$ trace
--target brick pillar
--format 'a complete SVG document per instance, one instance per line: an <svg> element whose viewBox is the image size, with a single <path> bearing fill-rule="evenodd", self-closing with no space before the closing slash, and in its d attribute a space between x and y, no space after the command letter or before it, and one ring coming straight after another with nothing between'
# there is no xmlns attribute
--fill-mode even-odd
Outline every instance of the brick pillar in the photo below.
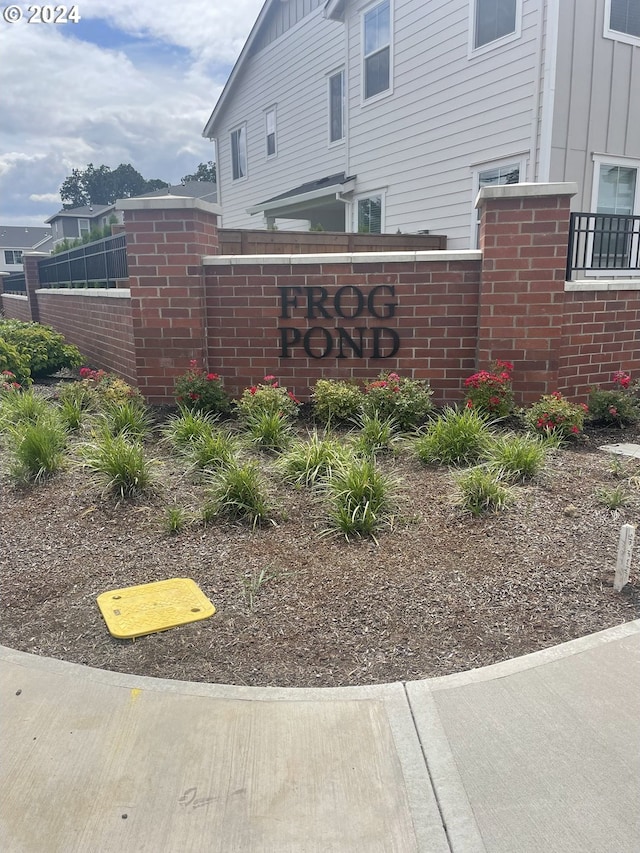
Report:
<svg viewBox="0 0 640 853"><path fill-rule="evenodd" d="M494 359L503 359L514 362L513 382L517 400L527 403L557 389L559 348L562 331L565 275L568 243L570 200L578 191L574 183L520 184L482 188L476 203L481 215L480 248L483 253L479 303L477 359L477 368L488 368Z"/></svg>
<svg viewBox="0 0 640 853"><path fill-rule="evenodd" d="M206 369L207 337L205 296L202 255L218 254L218 236L217 223L221 210L219 206L196 199L173 196L165 196L143 199L128 199L117 201L116 208L124 212L124 225L127 241L127 255L135 352L137 385L142 394L152 403L174 402L173 389L175 378L186 370L193 358Z"/></svg>
<svg viewBox="0 0 640 853"><path fill-rule="evenodd" d="M25 252L23 255L23 269L25 277L25 284L28 301L30 316L32 322L40 322L37 294L36 292L40 287L38 262L44 258L50 257L49 253L35 252Z"/></svg>

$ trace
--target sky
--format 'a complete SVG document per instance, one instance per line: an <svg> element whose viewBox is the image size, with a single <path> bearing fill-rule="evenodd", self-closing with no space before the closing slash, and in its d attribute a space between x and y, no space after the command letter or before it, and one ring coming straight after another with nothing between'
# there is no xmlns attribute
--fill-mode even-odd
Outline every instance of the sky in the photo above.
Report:
<svg viewBox="0 0 640 853"><path fill-rule="evenodd" d="M147 179L157 178L173 183L215 157L214 145L201 133L263 4L263 0L79 0L75 7L80 22L55 23L29 20L34 4L0 2L0 60L0 225L38 225L62 207L58 189L74 168L83 169L90 163L115 167L128 162ZM8 17L21 18L15 22L6 21ZM61 8L53 4L42 9Z"/></svg>

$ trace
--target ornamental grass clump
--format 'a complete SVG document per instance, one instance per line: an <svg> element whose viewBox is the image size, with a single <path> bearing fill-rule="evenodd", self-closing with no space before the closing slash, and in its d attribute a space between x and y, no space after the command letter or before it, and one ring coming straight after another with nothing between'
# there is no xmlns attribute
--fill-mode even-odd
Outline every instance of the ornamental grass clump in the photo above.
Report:
<svg viewBox="0 0 640 853"><path fill-rule="evenodd" d="M234 461L229 465L220 469L214 476L207 492L207 501L203 509L202 519L205 523L218 516L249 523L254 528L270 521L271 510L266 490L257 464L252 461L244 464Z"/></svg>
<svg viewBox="0 0 640 853"><path fill-rule="evenodd" d="M491 433L489 427L488 415L473 409L467 408L461 411L451 407L446 407L442 414L427 425L425 432L416 439L414 446L418 458L425 464L437 464L463 466L475 464L485 455L491 444Z"/></svg>
<svg viewBox="0 0 640 853"><path fill-rule="evenodd" d="M588 407L583 404L574 404L565 398L559 391L548 395L544 395L525 412L524 419L529 429L543 435L549 435L565 439L578 437L582 431L584 423L585 415L588 411Z"/></svg>
<svg viewBox="0 0 640 853"><path fill-rule="evenodd" d="M11 459L10 464L10 475L17 483L36 483L52 475L61 469L65 461L65 452L67 441L67 430L55 411L50 410L34 420L20 420L6 430L6 442Z"/></svg>
<svg viewBox="0 0 640 853"><path fill-rule="evenodd" d="M293 429L290 420L280 411L276 412L266 411L253 411L248 414L243 423L246 437L251 445L265 451L278 452L283 451L291 442L293 435Z"/></svg>
<svg viewBox="0 0 640 853"><path fill-rule="evenodd" d="M57 389L57 399L60 416L69 429L73 431L79 430L88 414L95 409L96 403L95 396L83 382L73 382L60 384Z"/></svg>
<svg viewBox="0 0 640 853"><path fill-rule="evenodd" d="M363 393L354 382L339 380L321 379L316 382L312 394L314 416L321 424L332 425L348 422L356 418L361 409L363 401Z"/></svg>
<svg viewBox="0 0 640 853"><path fill-rule="evenodd" d="M458 492L455 502L459 508L476 516L491 511L498 511L504 509L513 498L512 492L502 481L499 475L492 471L482 467L477 467L461 473L456 476L456 483Z"/></svg>
<svg viewBox="0 0 640 853"><path fill-rule="evenodd" d="M591 388L588 405L590 422L601 425L624 426L636 423L640 420L640 386L636 383L632 383L630 375L622 371L618 371L613 374L612 378L614 389Z"/></svg>
<svg viewBox="0 0 640 853"><path fill-rule="evenodd" d="M371 415L363 413L358 420L357 433L352 444L353 451L357 454L363 456L374 456L391 452L396 439L397 423L392 417L382 418L377 412Z"/></svg>
<svg viewBox="0 0 640 853"><path fill-rule="evenodd" d="M21 390L9 391L0 395L0 431L20 423L34 423L51 413L51 404L43 397L39 395L29 388Z"/></svg>
<svg viewBox="0 0 640 853"><path fill-rule="evenodd" d="M307 440L297 440L292 445L276 462L276 468L286 480L300 486L313 486L330 478L338 465L345 463L348 457L348 452L338 440L329 436L322 436L315 430Z"/></svg>
<svg viewBox="0 0 640 853"><path fill-rule="evenodd" d="M336 469L324 487L328 515L327 534L342 534L348 541L351 536L376 538L375 534L383 527L392 525L396 503L396 482L378 469L374 459L356 457L341 465Z"/></svg>
<svg viewBox="0 0 640 853"><path fill-rule="evenodd" d="M493 441L487 454L487 467L502 479L511 483L520 483L533 479L543 468L547 453L547 445L541 437L528 435L508 434L497 438Z"/></svg>
<svg viewBox="0 0 640 853"><path fill-rule="evenodd" d="M191 360L189 369L181 376L176 379L174 390L176 401L181 408L191 410L221 415L227 414L230 410L231 406L230 400L223 387L220 375L198 366L197 360Z"/></svg>
<svg viewBox="0 0 640 853"><path fill-rule="evenodd" d="M129 439L143 441L149 437L152 430L153 421L150 411L144 402L138 398L131 398L126 401L106 404L101 415L105 428L113 435L126 435Z"/></svg>
<svg viewBox="0 0 640 853"><path fill-rule="evenodd" d="M262 383L244 390L241 397L236 403L236 408L239 419L245 423L258 414L279 414L287 420L294 420L299 414L300 401L287 388L281 385L274 375L266 375Z"/></svg>
<svg viewBox="0 0 640 853"><path fill-rule="evenodd" d="M495 417L507 417L513 410L513 396L511 376L514 367L512 363L504 360L497 360L492 363L490 370L480 370L465 380L465 400L464 405L468 408L476 409Z"/></svg>
<svg viewBox="0 0 640 853"><path fill-rule="evenodd" d="M366 383L362 407L364 415L376 415L382 419L393 418L400 430L410 430L424 423L433 410L431 398L433 393L426 381L415 380L400 376L393 372L381 372L376 380Z"/></svg>
<svg viewBox="0 0 640 853"><path fill-rule="evenodd" d="M123 499L132 498L151 490L155 481L153 469L155 463L146 457L142 444L138 441L133 441L125 434L112 435L109 431L104 429L94 434L93 440L79 449L83 466L96 475L105 485L105 490Z"/></svg>
<svg viewBox="0 0 640 853"><path fill-rule="evenodd" d="M195 468L206 470L217 470L229 466L234 462L238 449L238 438L227 431L212 429L195 438L185 450L186 455Z"/></svg>
<svg viewBox="0 0 640 853"><path fill-rule="evenodd" d="M178 414L170 417L163 429L163 437L166 442L181 453L188 453L194 442L211 435L218 418L218 416L210 413L182 408Z"/></svg>

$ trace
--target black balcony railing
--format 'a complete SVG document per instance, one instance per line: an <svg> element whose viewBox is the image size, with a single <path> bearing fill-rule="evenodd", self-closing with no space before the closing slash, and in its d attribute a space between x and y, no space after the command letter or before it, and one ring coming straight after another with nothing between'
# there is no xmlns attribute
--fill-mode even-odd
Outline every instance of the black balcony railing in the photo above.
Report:
<svg viewBox="0 0 640 853"><path fill-rule="evenodd" d="M638 275L640 271L640 216L597 213L571 213L566 276L567 281L582 275L630 274Z"/></svg>
<svg viewBox="0 0 640 853"><path fill-rule="evenodd" d="M26 295L26 287L25 274L22 272L15 272L2 277L2 288L4 293L19 295Z"/></svg>
<svg viewBox="0 0 640 853"><path fill-rule="evenodd" d="M124 234L118 234L57 254L38 262L40 286L45 288L60 287L96 287L111 288L116 287L118 282L128 278L128 272L126 252L126 238Z"/></svg>

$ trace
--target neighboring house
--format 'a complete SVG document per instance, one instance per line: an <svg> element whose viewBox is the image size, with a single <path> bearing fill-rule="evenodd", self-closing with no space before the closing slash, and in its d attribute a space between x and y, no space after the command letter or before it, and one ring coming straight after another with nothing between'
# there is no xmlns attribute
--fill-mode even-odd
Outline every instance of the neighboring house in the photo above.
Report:
<svg viewBox="0 0 640 853"><path fill-rule="evenodd" d="M216 141L218 192L225 227L322 227L328 230L444 233L451 249L477 245L477 221L474 201L480 187L504 183L575 181L580 188L572 209L607 213L640 214L640 0L371 0L267 0L202 134Z"/></svg>
<svg viewBox="0 0 640 853"><path fill-rule="evenodd" d="M102 229L112 221L113 217L121 218L115 209L115 204L95 205L61 210L44 221L51 225L54 247L64 240L73 240L84 237L95 229Z"/></svg>
<svg viewBox="0 0 640 853"><path fill-rule="evenodd" d="M6 226L0 225L0 272L23 272L23 253L31 251L48 252L52 249L52 233L51 228L26 226Z"/></svg>

